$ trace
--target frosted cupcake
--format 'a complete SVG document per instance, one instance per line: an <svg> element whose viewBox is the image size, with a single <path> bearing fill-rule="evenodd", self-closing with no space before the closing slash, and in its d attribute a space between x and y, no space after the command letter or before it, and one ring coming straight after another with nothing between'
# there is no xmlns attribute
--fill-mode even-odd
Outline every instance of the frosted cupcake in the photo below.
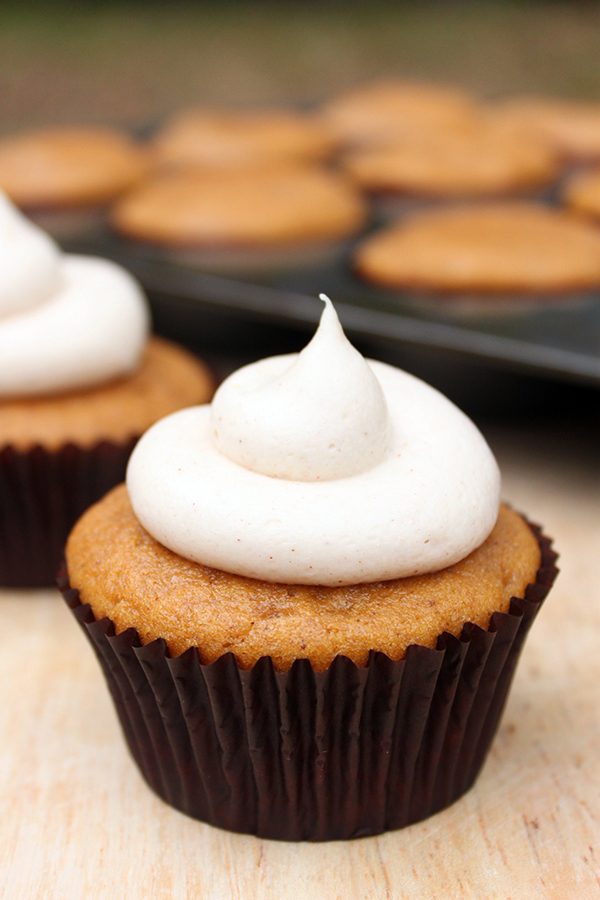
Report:
<svg viewBox="0 0 600 900"><path fill-rule="evenodd" d="M315 337L302 354L266 359L237 371L221 386L212 405L184 410L159 422L140 441L129 464L127 480L83 516L68 539L65 597L94 643L111 687L129 746L145 778L163 798L188 814L223 827L274 838L322 840L372 834L416 821L451 803L473 783L493 736L523 637L556 572L547 541L516 513L499 504L500 480L495 460L476 426L439 393L401 370L363 358L347 341L329 303Z"/></svg>
<svg viewBox="0 0 600 900"><path fill-rule="evenodd" d="M0 186L14 202L42 227L59 239L69 239L99 227L104 223L106 207L120 194L131 187L147 173L150 161L147 151L122 132L106 128L67 127L35 131L9 136L0 140Z"/></svg>
<svg viewBox="0 0 600 900"><path fill-rule="evenodd" d="M136 439L158 418L181 407L210 399L214 383L206 368L183 349L149 335L149 312L140 287L124 269L104 259L62 254L52 239L20 214L7 199L0 195L0 586L53 585L68 531L82 511L123 478L126 462Z"/></svg>

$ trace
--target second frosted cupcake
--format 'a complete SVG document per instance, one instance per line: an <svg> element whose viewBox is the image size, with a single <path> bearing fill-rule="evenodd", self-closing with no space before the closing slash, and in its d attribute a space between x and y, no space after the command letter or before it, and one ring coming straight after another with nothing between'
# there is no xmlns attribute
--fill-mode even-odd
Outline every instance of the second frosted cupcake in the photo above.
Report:
<svg viewBox="0 0 600 900"><path fill-rule="evenodd" d="M149 335L149 313L141 288L125 270L104 259L62 254L54 241L22 215L0 194L0 586L53 585L68 531L82 511L124 477L126 463L136 439L161 416L187 405L209 400L214 382L206 367L183 349Z"/></svg>

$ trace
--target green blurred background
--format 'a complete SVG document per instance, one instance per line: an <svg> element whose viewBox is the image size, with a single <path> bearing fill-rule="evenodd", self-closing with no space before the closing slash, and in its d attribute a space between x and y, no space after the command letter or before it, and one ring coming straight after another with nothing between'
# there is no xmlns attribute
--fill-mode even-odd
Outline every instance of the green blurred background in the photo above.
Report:
<svg viewBox="0 0 600 900"><path fill-rule="evenodd" d="M599 3L531 2L350 2L234 2L187 4L129 3L30 4L0 3L0 129L5 133L30 125L87 121L145 124L178 107L192 103L237 104L317 101L346 86L383 75L438 79L464 85L486 96L525 92L600 99L600 7Z"/></svg>

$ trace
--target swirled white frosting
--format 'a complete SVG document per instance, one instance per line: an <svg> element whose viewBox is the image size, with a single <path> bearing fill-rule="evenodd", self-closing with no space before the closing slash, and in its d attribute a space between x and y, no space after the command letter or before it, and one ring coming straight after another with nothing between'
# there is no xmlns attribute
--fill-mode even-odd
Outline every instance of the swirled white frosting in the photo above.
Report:
<svg viewBox="0 0 600 900"><path fill-rule="evenodd" d="M149 316L145 299L137 282L122 267L103 259L63 254L53 240L21 214L4 196L0 194L0 396L16 397L54 393L93 386L129 373L137 367L149 331Z"/></svg>
<svg viewBox="0 0 600 900"><path fill-rule="evenodd" d="M439 570L464 558L487 538L495 523L499 506L500 476L494 457L476 426L444 396L415 377L383 363L364 360L346 340L331 305L326 306L317 334L302 353L261 360L234 373L220 388L211 406L195 407L175 413L154 425L139 442L128 465L127 484L135 514L153 538L185 558L233 573L274 582L337 585L379 581Z"/></svg>

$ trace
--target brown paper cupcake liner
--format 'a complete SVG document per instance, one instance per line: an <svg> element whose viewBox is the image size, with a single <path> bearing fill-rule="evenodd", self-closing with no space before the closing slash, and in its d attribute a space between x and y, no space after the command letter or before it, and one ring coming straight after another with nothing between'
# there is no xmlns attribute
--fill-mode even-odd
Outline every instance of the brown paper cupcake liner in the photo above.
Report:
<svg viewBox="0 0 600 900"><path fill-rule="evenodd" d="M54 452L38 445L23 451L9 445L0 448L0 587L42 587L55 585L57 571L64 556L64 548L68 534L80 515L110 489L124 480L127 461L138 438L133 438L124 443L101 442L90 448L82 448L69 443Z"/></svg>
<svg viewBox="0 0 600 900"><path fill-rule="evenodd" d="M189 815L219 827L271 839L320 841L372 835L419 821L453 803L474 783L495 734L524 638L558 571L549 540L532 524L543 557L535 582L527 587L524 599L512 598L509 613L493 613L488 630L466 623L459 639L444 632L433 649L413 644L402 661L393 661L381 652L372 652L364 669L339 655L325 672L315 672L308 660L298 659L287 673L276 672L270 657L261 658L251 670L241 670L230 652L211 664L203 665L196 647L172 659L162 638L143 646L135 628L117 634L110 618L96 620L88 604L81 604L65 573L58 580L66 600L94 647L112 694L129 748L147 782L162 799Z"/></svg>

